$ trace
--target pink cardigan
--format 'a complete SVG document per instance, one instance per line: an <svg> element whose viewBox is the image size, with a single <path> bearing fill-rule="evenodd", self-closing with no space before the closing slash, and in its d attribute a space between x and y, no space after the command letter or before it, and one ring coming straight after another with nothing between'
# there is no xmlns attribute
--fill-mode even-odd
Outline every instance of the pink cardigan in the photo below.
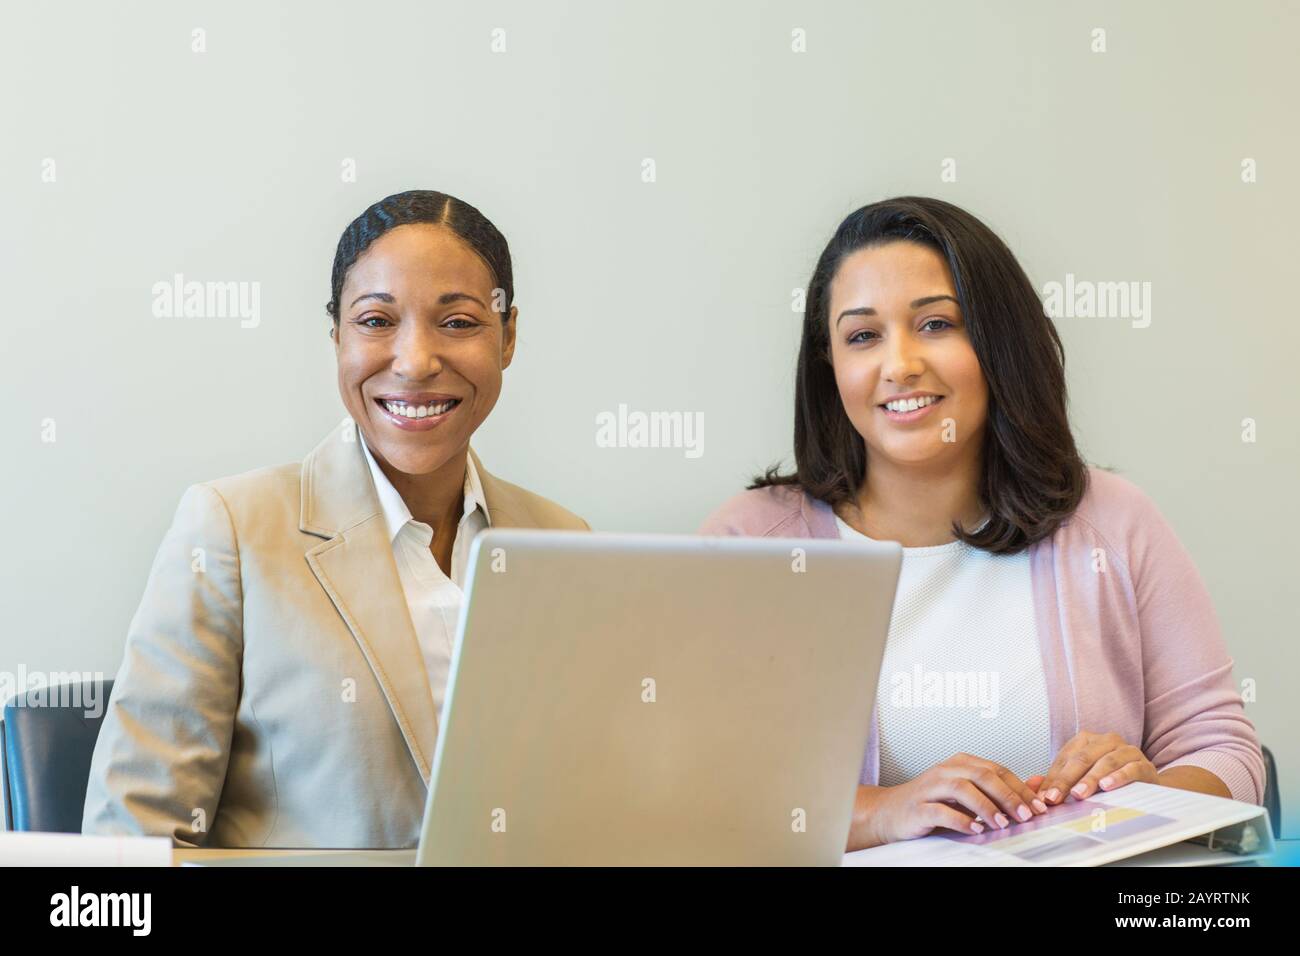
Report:
<svg viewBox="0 0 1300 956"><path fill-rule="evenodd" d="M1127 479L1090 467L1088 489L1075 513L1051 536L1030 548L1032 586L1049 701L1052 752L1056 753L1077 731L1114 732L1139 747L1159 770L1178 765L1196 765L1218 775L1238 801L1262 803L1265 769L1254 726L1245 714L1211 599L1189 555L1149 498ZM731 498L704 521L700 534L804 538L838 538L833 509L792 485L749 490ZM860 782L874 785L879 771L878 730L874 715Z"/></svg>

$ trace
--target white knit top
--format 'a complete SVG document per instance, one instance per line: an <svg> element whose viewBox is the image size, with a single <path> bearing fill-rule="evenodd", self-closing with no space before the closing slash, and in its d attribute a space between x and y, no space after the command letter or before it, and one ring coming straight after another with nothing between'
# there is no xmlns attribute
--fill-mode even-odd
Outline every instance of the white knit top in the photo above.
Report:
<svg viewBox="0 0 1300 956"><path fill-rule="evenodd" d="M906 782L948 757L964 752L1000 763L1022 778L1047 771L1052 761L1047 691L1035 617L1028 550L1015 555L995 555L958 541L939 546L905 548L878 687L879 785L890 786ZM841 539L871 540L837 517Z"/></svg>

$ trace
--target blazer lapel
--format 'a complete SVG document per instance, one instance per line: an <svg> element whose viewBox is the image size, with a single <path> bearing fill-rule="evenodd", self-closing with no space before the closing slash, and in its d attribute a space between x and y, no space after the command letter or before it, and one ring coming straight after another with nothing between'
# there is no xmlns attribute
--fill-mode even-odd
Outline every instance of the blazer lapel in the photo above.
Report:
<svg viewBox="0 0 1300 956"><path fill-rule="evenodd" d="M489 519L489 524L493 527L534 528L542 526L516 487L508 482L498 479L485 470L475 451L470 446L469 455L473 460L482 488Z"/></svg>
<svg viewBox="0 0 1300 956"><path fill-rule="evenodd" d="M326 538L305 554L309 566L358 643L384 695L417 768L428 786L439 726L423 657L409 614L382 513L354 422L346 418L305 458L302 464L300 530Z"/></svg>

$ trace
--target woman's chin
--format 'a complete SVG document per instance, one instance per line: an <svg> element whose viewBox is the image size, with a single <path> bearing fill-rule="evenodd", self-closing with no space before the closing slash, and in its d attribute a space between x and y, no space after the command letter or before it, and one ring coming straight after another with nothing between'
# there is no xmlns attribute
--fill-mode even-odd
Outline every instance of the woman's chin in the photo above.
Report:
<svg viewBox="0 0 1300 956"><path fill-rule="evenodd" d="M875 446L868 445L869 458L878 455L896 466L923 469L939 466L957 457L955 444L931 440L920 442L889 443Z"/></svg>
<svg viewBox="0 0 1300 956"><path fill-rule="evenodd" d="M426 438L422 440L427 447L416 448L404 447L404 443L387 442L388 454L381 448L380 453L391 466L404 474L415 476L432 474L447 464L453 456L456 446L447 443L443 440Z"/></svg>

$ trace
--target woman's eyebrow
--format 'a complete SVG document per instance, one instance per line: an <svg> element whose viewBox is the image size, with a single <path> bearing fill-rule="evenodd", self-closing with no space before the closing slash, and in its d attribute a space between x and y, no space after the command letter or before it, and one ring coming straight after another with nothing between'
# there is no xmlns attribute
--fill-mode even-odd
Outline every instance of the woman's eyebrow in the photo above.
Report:
<svg viewBox="0 0 1300 956"><path fill-rule="evenodd" d="M857 307L842 311L836 320L836 326L845 317L853 315L876 315L876 309L869 307Z"/></svg>
<svg viewBox="0 0 1300 956"><path fill-rule="evenodd" d="M354 299L350 307L354 307L358 303L363 300L373 298L391 304L395 302L395 298L391 294L384 292L370 292L361 295Z"/></svg>
<svg viewBox="0 0 1300 956"><path fill-rule="evenodd" d="M485 309L488 307L477 296L464 292L448 292L439 297L438 304L443 305L462 300L470 300L478 304Z"/></svg>
<svg viewBox="0 0 1300 956"><path fill-rule="evenodd" d="M469 293L458 292L448 292L441 295L438 300L438 305L444 305L463 300L471 300L486 309L487 307L479 298ZM375 299L391 304L396 301L394 296L386 292L370 292L361 295L354 299L350 307L354 307L358 303L366 299Z"/></svg>
<svg viewBox="0 0 1300 956"><path fill-rule="evenodd" d="M920 298L912 301L909 306L912 309L917 309L939 301L948 300L960 306L959 302L954 296L946 294L939 294ZM876 310L871 307L858 307L844 310L836 319L836 326L846 316L858 315L873 316L877 314Z"/></svg>
<svg viewBox="0 0 1300 956"><path fill-rule="evenodd" d="M915 300L910 303L910 308L915 309L920 308L938 301L948 300L960 306L960 304L954 296L946 294L941 294L920 298Z"/></svg>

